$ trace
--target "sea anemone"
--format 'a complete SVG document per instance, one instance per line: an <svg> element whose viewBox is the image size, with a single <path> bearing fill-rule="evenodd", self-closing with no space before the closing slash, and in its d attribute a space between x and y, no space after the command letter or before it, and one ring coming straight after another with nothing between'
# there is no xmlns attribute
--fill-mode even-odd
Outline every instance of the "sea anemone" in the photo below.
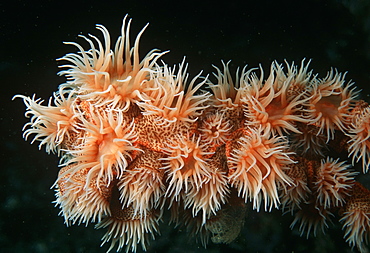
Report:
<svg viewBox="0 0 370 253"><path fill-rule="evenodd" d="M325 210L333 207L337 207L343 205L345 201L345 197L350 194L351 188L354 182L354 178L357 173L349 169L350 166L344 162L339 162L339 158L335 160L329 157L325 160L324 158L321 162L321 166L316 169L314 174L315 179L313 183L315 185L313 186L316 196L317 194L317 204L323 206Z"/></svg>
<svg viewBox="0 0 370 253"><path fill-rule="evenodd" d="M135 126L133 121L129 122L126 121L122 111L116 111L110 110L101 112L96 110L91 106L88 112L89 116L89 120L82 117L79 126L79 130L86 133L81 144L75 147L71 150L65 150L66 155L70 157L62 166L77 163L79 166L74 166L64 173L72 175L79 170L89 168L89 172L87 175L86 185L89 185L91 178L98 174L98 182L101 178L109 183L115 179L120 178L127 167L129 161L133 159L135 152L141 151L134 143L137 137L134 131Z"/></svg>
<svg viewBox="0 0 370 253"><path fill-rule="evenodd" d="M202 115L204 110L208 107L207 102L210 96L209 92L202 92L198 89L205 83L203 81L195 85L199 75L194 78L187 84L188 75L186 73L187 67L183 61L180 65L176 75L175 68L171 69L166 64L162 67L157 66L158 71L152 74L151 82L155 82L158 88L154 89L146 94L142 94L142 100L136 103L141 111L141 116L135 119L138 136L138 143L152 150L162 152L166 148L166 144L163 140L169 140L166 142L175 142L180 138L188 138L188 136L195 132L198 118Z"/></svg>
<svg viewBox="0 0 370 253"><path fill-rule="evenodd" d="M361 110L359 114L355 115L353 119L353 122L350 127L347 135L350 137L349 144L350 144L349 149L350 155L352 155L353 162L361 160L364 173L368 171L370 167L370 105Z"/></svg>
<svg viewBox="0 0 370 253"><path fill-rule="evenodd" d="M218 67L214 66L217 72L218 73L213 73L217 80L216 84L214 84L210 81L208 81L208 87L212 90L213 94L212 98L211 98L213 102L212 105L220 109L234 110L239 108L241 109L242 104L241 97L242 87L245 85L244 80L246 76L248 76L250 71L253 70L246 71L246 65L242 71L239 75L239 68L237 69L235 81L233 79L230 72L229 65L230 61L226 63L222 62L223 68L222 72Z"/></svg>
<svg viewBox="0 0 370 253"><path fill-rule="evenodd" d="M97 29L102 32L104 39L104 44L95 36L89 35L92 39L79 35L88 42L90 49L86 50L79 44L72 42L64 43L76 46L80 51L77 53L70 53L59 59L70 63L59 66L67 69L63 70L58 74L67 76L67 83L61 86L72 87L80 95L85 99L91 99L96 101L95 106L104 105L111 103L118 103L123 108L128 109L132 102L135 102L140 93L153 88L146 85L153 83L146 82L153 67L158 58L163 54L153 50L148 53L140 63L139 54L139 44L140 38L146 27L143 28L136 38L134 46L130 49L130 42L129 35L131 19L127 22L127 14L123 20L121 35L117 40L114 50L111 50L111 39L108 31L103 25L97 25Z"/></svg>
<svg viewBox="0 0 370 253"><path fill-rule="evenodd" d="M328 142L329 140L334 139L334 134L335 130L346 131L353 115L351 113L352 108L358 93L352 83L345 84L345 75L332 70L327 75L324 79L315 79L310 90L311 93L309 97L308 108L304 111L309 120L309 124L317 126L319 129L317 134L325 134Z"/></svg>
<svg viewBox="0 0 370 253"><path fill-rule="evenodd" d="M62 210L61 214L64 216L66 224L85 223L86 225L90 222L100 222L102 218L110 214L109 201L113 184L111 183L105 182L101 179L98 181L96 176L90 180L89 185L86 185L86 176L89 172L90 168L81 169L74 173L73 175L64 173L67 171L73 171L75 166L79 164L71 164L61 169L59 173L59 177L56 183L56 205L59 205Z"/></svg>
<svg viewBox="0 0 370 253"><path fill-rule="evenodd" d="M368 244L370 235L370 191L360 184L361 183L356 182L353 186L352 195L346 199L346 203L340 221L343 222L343 230L345 230L345 236L347 243L348 241L351 247L356 246L362 252L368 252L365 244Z"/></svg>
<svg viewBox="0 0 370 253"><path fill-rule="evenodd" d="M145 215L135 213L134 207L130 206L122 208L122 204L119 200L119 193L117 187L113 187L110 204L111 215L105 218L99 223L96 226L97 229L108 227L108 230L102 239L102 245L111 240L111 244L107 252L111 251L118 242L117 251L120 251L124 246L127 252L131 251L136 253L137 245L140 243L144 251L149 241L149 235L154 240L154 233L158 232L158 225L162 212L156 209L148 210Z"/></svg>
<svg viewBox="0 0 370 253"><path fill-rule="evenodd" d="M293 154L288 151L287 142L282 136L271 136L269 129L260 128L251 128L243 132L240 137L229 144L228 166L229 168L229 181L232 186L236 187L240 196L247 200L253 201L253 208L259 210L262 199L265 201L265 209L269 208L271 211L272 206L278 207L279 199L277 187L279 183L286 184L291 184L292 180L283 171L288 169L288 165L295 162L288 156Z"/></svg>
<svg viewBox="0 0 370 253"><path fill-rule="evenodd" d="M329 217L334 215L330 211L325 209L321 206L316 205L315 201L310 200L300 206L300 210L295 214L295 217L290 227L293 229L296 224L299 223L299 231L302 233L299 235L303 236L304 232L308 238L312 230L315 237L320 228L323 233L328 226L327 221L331 221Z"/></svg>
<svg viewBox="0 0 370 253"><path fill-rule="evenodd" d="M131 162L127 169L124 172L122 176L118 181L117 185L120 193L120 201L124 209L129 207L133 209L133 216L140 215L144 217L154 209L163 204L163 198L165 190L164 179L164 171L160 169L163 166L160 159L164 157L162 154L142 147L143 152Z"/></svg>
<svg viewBox="0 0 370 253"><path fill-rule="evenodd" d="M287 96L290 97L296 96L306 92L310 85L310 83L317 77L312 75L312 70L308 72L308 66L309 68L310 61L306 64L303 58L301 65L298 70L298 66L293 63L289 65L288 61L285 61L287 69L285 72L282 64L278 64L275 60L274 64L276 73L276 77L280 80L277 80L282 83L286 82L290 83L289 88L287 92Z"/></svg>
<svg viewBox="0 0 370 253"><path fill-rule="evenodd" d="M290 145L290 149L295 151L297 155L302 156L309 159L317 157L324 157L325 152L328 148L326 141L327 137L323 133L319 134L319 128L313 125L309 125L305 124L298 122L300 123L296 123L297 129L302 133L293 133L289 135Z"/></svg>
<svg viewBox="0 0 370 253"><path fill-rule="evenodd" d="M166 197L171 198L170 203L174 200L178 201L186 195L192 190L199 191L204 183L208 182L211 176L207 163L207 157L213 154L213 152L206 152L206 144L201 144L200 137L197 138L193 135L192 139L186 139L181 136L179 136L178 140L167 143L167 147L163 150L167 156L161 159L164 163L163 169L165 170L168 175L168 187L166 193Z"/></svg>
<svg viewBox="0 0 370 253"><path fill-rule="evenodd" d="M31 117L30 122L26 123L23 129L24 131L23 137L26 139L31 135L35 134L31 143L35 141L40 141L39 148L45 145L47 154L51 152L60 154L61 148L65 148L64 142L69 141L74 134L79 132L76 128L78 120L76 118L76 107L74 93L61 87L58 92L55 92L53 96L53 101L54 105L52 105L52 98L49 99L49 102L47 106L42 105L43 100L39 99L35 99L35 94L32 98L21 95L17 95L12 98L22 98L27 108L25 115L27 118Z"/></svg>
<svg viewBox="0 0 370 253"><path fill-rule="evenodd" d="M227 175L228 170L226 162L226 158L224 152L224 146L220 146L215 152L210 159L207 159L207 171L209 174L209 176L202 176L205 180L201 185L201 187L197 187L190 183L189 189L185 195L183 196L184 200L184 208L191 208L193 217L197 217L200 211L202 215L202 224L206 223L206 220L217 213L221 209L221 205L226 203L229 196L228 180Z"/></svg>
<svg viewBox="0 0 370 253"><path fill-rule="evenodd" d="M303 158L292 156L290 157L297 163L288 164L287 167L290 169L284 170L285 174L292 180L292 184L286 184L284 183L279 187L280 191L280 197L281 205L283 210L289 211L293 214L294 210L301 209L302 204L308 202L311 191L308 185L308 181L309 179L306 164L307 161Z"/></svg>
<svg viewBox="0 0 370 253"><path fill-rule="evenodd" d="M290 70L290 76L286 77L283 73L280 66L275 62L271 66L270 74L266 80L264 80L264 73L262 67L260 67L261 74L259 78L253 71L245 80L246 84L243 89L242 98L241 98L244 105L244 112L246 119L246 125L250 127L257 127L261 125L265 128L271 129L271 134L277 133L280 135L291 132L300 133L295 124L297 122L307 123L307 119L304 118L301 109L304 107L307 100L304 89L298 94L292 92L293 88L292 85L297 86L295 75L295 71ZM302 73L298 73L300 79L305 79L302 75L306 75L305 71ZM293 96L288 96L290 92Z"/></svg>
<svg viewBox="0 0 370 253"><path fill-rule="evenodd" d="M154 151L161 152L166 148L167 144L162 140L167 140L167 142L176 142L180 138L187 138L191 133L195 132L197 124L195 121L194 123L179 121L169 123L165 120L158 117L154 115L145 115L135 118L135 131L137 134L137 143L145 147Z"/></svg>
<svg viewBox="0 0 370 253"><path fill-rule="evenodd" d="M231 135L230 131L232 127L231 126L229 119L225 117L224 113L217 111L213 111L206 114L206 116L201 120L199 125L198 130L199 131L203 141L209 143L209 145L213 145L217 147L225 143L230 139Z"/></svg>
<svg viewBox="0 0 370 253"><path fill-rule="evenodd" d="M184 60L179 66L179 69L175 75L176 69L175 67L171 69L166 63L161 67L157 65L156 71L151 73L151 82L156 83L153 86L157 87L147 94L142 94L142 101L137 103L142 110L142 115L153 115L157 117L158 124L167 124L178 121L195 122L202 113L204 109L208 107L206 103L211 95L209 92L203 92L199 94L196 94L204 84L205 80L195 85L200 76L200 74L195 77L187 84L188 77L187 70L187 65Z"/></svg>
<svg viewBox="0 0 370 253"><path fill-rule="evenodd" d="M224 121L228 121L231 127L229 132L231 133L243 126L244 122L243 107L243 103L241 97L245 83L244 79L248 76L251 70L247 70L247 66L244 67L240 73L239 67L237 70L235 75L235 79L232 78L229 67L230 61L226 63L222 62L223 68L222 70L215 66L214 67L217 73L213 73L217 80L214 84L209 79L207 83L208 87L212 91L213 95L210 99L210 110L216 111L222 114Z"/></svg>

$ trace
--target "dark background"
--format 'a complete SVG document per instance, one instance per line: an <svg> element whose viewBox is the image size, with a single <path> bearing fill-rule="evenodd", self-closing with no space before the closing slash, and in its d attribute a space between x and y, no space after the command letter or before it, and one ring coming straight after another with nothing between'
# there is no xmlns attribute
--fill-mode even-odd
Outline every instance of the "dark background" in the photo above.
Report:
<svg viewBox="0 0 370 253"><path fill-rule="evenodd" d="M77 35L91 33L101 38L100 32L95 29L95 24L103 24L109 29L113 42L119 35L123 17L128 13L133 19L131 30L132 40L146 23L150 23L141 40L140 51L143 55L151 49L172 50L162 60L171 65L179 63L186 56L191 77L203 69L205 75L213 72L212 63L220 67L222 61L232 60L231 69L246 65L254 67L261 63L267 72L273 60L301 63L302 58L312 59L311 68L323 78L332 66L343 72L348 71L346 80L352 80L362 89L361 98L369 99L370 71L370 1L311 0L307 1L180 1L71 1L14 1L0 4L0 93L1 157L2 165L0 169L0 252L106 252L107 246L100 248L100 239L106 231L94 229L92 225L67 227L63 224L63 218L58 215L59 210L53 206L54 192L50 187L56 179L58 159L39 150L37 144L32 145L22 139L22 126L28 121L24 117L24 106L21 100L10 101L15 94L35 95L47 101L50 96L65 79L56 75L59 70L55 59L77 50L71 45L62 45L62 41L75 41L86 45ZM317 237L300 237L298 231L288 228L293 218L289 215L282 216L278 209L270 213L256 213L250 209L244 230L238 240L229 245L209 245L206 250L186 235L185 231L162 224L161 235L153 242L147 252L351 252L349 246L344 242L340 224L335 217L325 235L318 233Z"/></svg>

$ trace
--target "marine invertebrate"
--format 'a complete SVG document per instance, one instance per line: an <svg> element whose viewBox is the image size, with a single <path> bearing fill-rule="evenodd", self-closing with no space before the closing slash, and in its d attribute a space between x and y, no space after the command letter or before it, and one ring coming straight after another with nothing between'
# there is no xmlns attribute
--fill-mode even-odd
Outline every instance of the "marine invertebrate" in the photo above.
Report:
<svg viewBox="0 0 370 253"><path fill-rule="evenodd" d="M201 135L203 140L211 145L218 147L230 140L231 134L230 132L231 128L230 120L226 116L225 118L225 114L218 111L212 111L214 112L207 113L204 118L201 122L201 124L198 129Z"/></svg>
<svg viewBox="0 0 370 253"><path fill-rule="evenodd" d="M344 85L344 75L331 71L325 79L319 79L302 60L301 67L286 63L287 69L273 61L266 79L260 66L261 76L257 75L256 69L249 70L245 67L232 78L228 64L223 63L223 70L216 68L215 82L199 74L189 81L185 60L174 68L158 61L163 53L153 49L140 61L138 51L139 41L144 29L138 35L132 48L129 39L130 20L123 20L122 33L112 50L109 32L101 24L96 27L103 33L104 43L94 36L83 37L90 48L86 50L77 43L68 43L76 46L80 52L68 54L58 60L66 61L60 74L66 76L67 82L62 84L46 106L39 98L16 95L26 103L26 115L31 121L24 126L24 138L34 135L32 142L39 141L39 146L60 156L61 168L55 183L56 201L67 224L96 223L96 228L107 228L102 244L110 242L109 252L117 245L117 250L136 251L139 243L145 251L150 240L159 231L161 219L167 208L171 210L172 220L179 224L183 223L206 244L210 237L214 243L229 243L240 234L249 204L258 211L263 203L265 210L281 207L295 216L292 226L298 223L302 234L328 227L330 216L339 211L344 223L345 238L364 252L368 225L368 193L355 180L356 174L348 164L333 158L322 160L323 153L332 151L333 141L348 142L342 149L353 157L353 164L361 160L364 172L368 171L369 151L369 108L366 102L357 100L353 84Z"/></svg>
<svg viewBox="0 0 370 253"><path fill-rule="evenodd" d="M349 195L354 182L354 178L357 173L354 172L349 169L349 165L346 165L345 162L338 162L339 159L335 160L328 158L326 160L322 160L320 165L315 172L315 179L313 188L317 194L317 202L326 209L327 209L333 206L342 206L345 201L345 197Z"/></svg>
<svg viewBox="0 0 370 253"><path fill-rule="evenodd" d="M74 164L79 164L73 167L73 171L89 168L86 185L91 179L96 173L98 175L97 182L100 178L107 179L108 184L116 177L120 177L128 165L128 161L133 159L133 152L141 150L133 144L138 136L134 131L134 122L126 123L122 111L114 112L110 110L95 112L91 105L89 112L85 112L85 115L89 115L89 121L81 117L81 123L79 127L85 134L82 142L78 145L74 144L73 149L65 149L64 151L69 158L63 165ZM68 170L66 173L75 173Z"/></svg>
<svg viewBox="0 0 370 253"><path fill-rule="evenodd" d="M362 252L367 252L366 244L368 243L370 234L369 235L370 221L370 191L360 184L356 182L353 187L351 196L346 199L346 203L341 213L342 215L341 221L343 222L343 228L345 231L345 237L347 242L352 246L356 246Z"/></svg>
<svg viewBox="0 0 370 253"><path fill-rule="evenodd" d="M158 225L161 215L159 209L153 209L145 213L145 215L135 212L134 207L130 205L127 207L122 208L122 206L117 189L113 188L110 203L111 215L106 217L96 225L96 228L108 228L108 230L102 239L102 245L110 241L112 242L108 250L109 252L117 244L118 250L126 246L126 252L130 251L136 252L137 245L140 243L143 249L145 250L149 240L150 235L154 240L154 232L158 232Z"/></svg>
<svg viewBox="0 0 370 253"><path fill-rule="evenodd" d="M229 149L232 150L228 156L229 178L230 184L237 189L240 195L247 201L248 197L253 203L253 208L259 210L261 202L263 199L265 203L265 210L273 206L277 207L279 202L277 187L277 183L292 184L291 179L283 171L287 169L287 165L295 162L290 159L286 144L281 137L270 137L269 129L264 129L261 127L257 129L249 129L241 134L240 138L235 138L230 145Z"/></svg>
<svg viewBox="0 0 370 253"><path fill-rule="evenodd" d="M59 154L61 148L61 144L69 140L74 133L79 132L75 130L77 124L75 110L76 110L73 95L73 93L67 93L68 91L61 87L58 92L54 92L53 99L51 97L47 106L41 105L44 100L36 99L34 95L32 98L21 95L16 95L15 98L22 98L27 108L26 117L31 117L31 121L24 126L25 131L24 134L25 139L34 134L32 142L36 141L40 141L39 148L41 148L44 144L47 152L56 152ZM53 102L55 106L52 106L52 100Z"/></svg>
<svg viewBox="0 0 370 253"><path fill-rule="evenodd" d="M358 163L361 159L364 172L368 172L370 165L370 106L362 105L365 107L360 109L359 113L355 115L352 120L352 124L349 126L349 130L347 134L350 138L350 142L349 151L353 158L353 161L357 161Z"/></svg>
<svg viewBox="0 0 370 253"><path fill-rule="evenodd" d="M309 125L300 123L297 123L296 125L300 133L293 133L289 135L290 145L290 149L295 151L298 155L309 158L320 156L323 157L325 152L328 148L326 144L327 139L325 135L319 132L319 128L313 125Z"/></svg>
<svg viewBox="0 0 370 253"><path fill-rule="evenodd" d="M285 172L292 181L291 185L285 184L280 184L279 188L280 192L279 198L281 202L282 209L288 211L289 211L293 214L294 211L301 209L301 204L308 202L311 191L308 185L309 176L308 174L307 167L305 162L301 162L299 161L304 159L294 156L293 155L292 159L299 162L286 165L290 168L286 168Z"/></svg>
<svg viewBox="0 0 370 253"><path fill-rule="evenodd" d="M71 53L66 55L58 60L70 62L59 67L66 69L58 73L67 77L68 82L61 87L73 87L76 92L87 100L95 100L95 106L111 103L119 103L122 108L126 110L137 97L140 93L153 88L148 86L147 78L156 61L163 53L159 53L155 50L150 51L140 63L139 52L139 44L140 38L146 28L145 26L138 35L132 48L131 49L129 32L131 20L127 21L127 15L123 20L121 35L117 40L113 51L111 48L111 41L109 32L103 25L97 25L97 28L102 32L104 39L104 44L95 36L90 35L91 39L83 35L79 36L87 41L90 47L87 51L81 46L73 41L65 43L76 46L79 50L79 54Z"/></svg>
<svg viewBox="0 0 370 253"><path fill-rule="evenodd" d="M324 79L316 79L312 84L313 86L310 90L309 107L306 111L307 115L310 119L312 125L319 127L318 135L322 133L326 135L328 141L334 138L334 131L337 130L346 131L352 117L351 112L353 108L353 102L357 95L355 88L352 83L345 84L345 75L331 70Z"/></svg>
<svg viewBox="0 0 370 253"><path fill-rule="evenodd" d="M296 83L303 79L308 79L305 68L301 69L302 73L297 73L290 68L291 73L288 79L283 73L277 63L273 63L268 78L264 81L264 74L262 69L259 77L254 73L248 76L244 81L246 84L243 89L242 98L246 120L246 124L252 127L257 127L261 125L270 130L272 134L277 133L282 136L284 132L291 132L300 133L300 132L295 125L296 122L302 122L307 123L307 119L304 118L301 110L307 100L304 96L305 92L304 91L298 94L290 92L288 91L295 89L292 85L301 87L304 85Z"/></svg>

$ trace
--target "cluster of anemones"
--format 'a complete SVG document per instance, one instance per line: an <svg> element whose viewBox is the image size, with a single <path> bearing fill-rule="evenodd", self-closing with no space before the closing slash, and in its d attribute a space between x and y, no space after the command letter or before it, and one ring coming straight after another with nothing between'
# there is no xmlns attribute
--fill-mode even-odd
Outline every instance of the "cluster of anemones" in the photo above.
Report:
<svg viewBox="0 0 370 253"><path fill-rule="evenodd" d="M83 37L90 47L87 51L77 43L70 43L78 48L80 52L68 54L59 60L68 62L60 73L67 77L67 82L61 85L48 104L42 106L42 100L20 95L27 107L26 116L32 118L25 126L24 137L34 136L32 141L40 141L40 147L45 146L47 152L57 153L61 158L59 175L55 183L56 203L60 208L67 224L97 222L96 228L108 228L102 243L111 241L110 251L118 243L118 250L123 248L135 252L139 243L145 249L149 239L158 231L164 209L170 209L174 223L185 223L189 230L199 234L204 245L211 238L214 243L229 243L237 237L244 223L246 206L250 202L254 210L260 210L262 204L265 210L281 207L296 216L292 225L300 222L300 230L308 234L319 227L324 228L329 215L336 210L341 215L346 239L363 251L369 235L370 223L370 193L354 180L356 174L347 163L331 158L323 159L338 146L344 148L353 158L354 163L361 160L364 172L369 169L370 145L370 107L366 102L356 99L357 93L351 83L346 84L342 74L332 71L322 80L308 70L308 64L302 63L301 67L286 64L286 72L278 62L273 62L269 74L265 77L262 68L238 71L234 80L231 76L228 65L223 63L223 69L216 68L216 83L198 76L188 81L187 66L184 61L176 68L157 61L164 54L152 49L140 62L138 50L140 38L145 28L139 34L132 49L129 40L130 21L123 20L122 33L112 51L109 32L101 24L97 28L103 32L104 44L95 36Z"/></svg>

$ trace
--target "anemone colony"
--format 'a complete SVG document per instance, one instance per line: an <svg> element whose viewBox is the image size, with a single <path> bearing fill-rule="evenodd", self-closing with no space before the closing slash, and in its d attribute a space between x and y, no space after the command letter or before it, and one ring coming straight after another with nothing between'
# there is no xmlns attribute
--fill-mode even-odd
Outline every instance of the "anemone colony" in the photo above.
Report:
<svg viewBox="0 0 370 253"><path fill-rule="evenodd" d="M346 241L361 251L366 251L370 228L370 191L355 180L356 173L350 163L336 159L344 151L352 160L352 164L362 164L364 174L369 170L370 144L370 105L357 98L358 92L352 83L345 83L345 75L332 70L323 79L313 74L303 60L301 66L273 63L266 77L262 68L237 71L235 79L230 73L228 63L216 69L214 82L199 75L189 80L185 61L173 68L158 60L164 53L152 49L140 62L138 50L140 38L145 28L138 35L132 48L129 39L130 21L124 18L121 35L112 50L110 35L104 26L96 26L103 33L104 43L92 35L84 38L90 48L86 50L77 43L66 43L76 46L80 52L68 54L58 60L65 61L60 74L67 77L67 82L60 85L46 106L41 99L19 95L27 106L26 116L31 120L24 126L24 136L40 142L39 146L61 157L59 174L55 183L56 201L67 224L95 222L97 228L108 228L102 243L111 242L110 251L117 245L117 250L136 251L138 243L145 249L149 239L157 232L164 210L170 209L172 222L183 223L206 244L209 239L216 243L229 243L237 237L243 225L248 204L256 210L278 208L295 216L292 226L298 225L303 235L325 228L331 214L340 215Z"/></svg>

